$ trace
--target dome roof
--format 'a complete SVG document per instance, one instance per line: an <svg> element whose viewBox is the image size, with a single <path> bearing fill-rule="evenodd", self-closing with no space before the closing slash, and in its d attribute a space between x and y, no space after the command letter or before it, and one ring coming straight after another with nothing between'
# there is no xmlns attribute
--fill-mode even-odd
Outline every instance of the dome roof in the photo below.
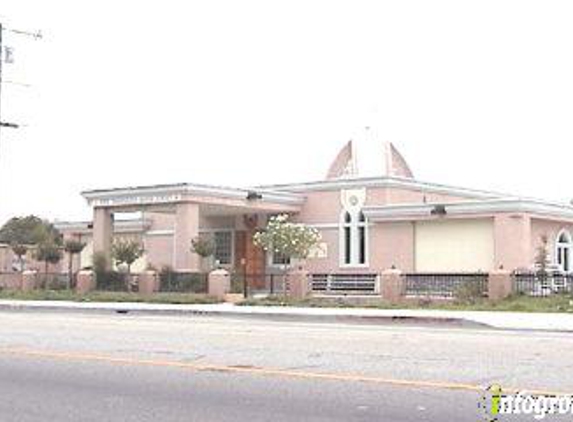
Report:
<svg viewBox="0 0 573 422"><path fill-rule="evenodd" d="M381 140L372 129L366 128L363 135L351 140L341 149L330 167L327 175L327 179L332 179L348 177L382 177L387 176L413 178L413 175L407 163L398 151L393 144Z"/></svg>

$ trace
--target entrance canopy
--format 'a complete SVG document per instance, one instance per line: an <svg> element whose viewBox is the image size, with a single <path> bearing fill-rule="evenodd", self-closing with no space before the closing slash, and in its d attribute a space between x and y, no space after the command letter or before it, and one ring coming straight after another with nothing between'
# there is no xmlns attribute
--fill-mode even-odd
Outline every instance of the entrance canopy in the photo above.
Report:
<svg viewBox="0 0 573 422"><path fill-rule="evenodd" d="M184 183L185 184L159 185L134 187L86 191L81 194L93 208L111 208L115 212L122 212L139 211L143 207L147 209L151 208L157 211L171 211L176 203L192 202L200 205L202 209L209 210L218 214L253 213L261 212L278 213L282 212L291 213L299 212L305 199L303 195L267 190L254 190Z"/></svg>
<svg viewBox="0 0 573 422"><path fill-rule="evenodd" d="M303 195L266 189L258 189L254 190L192 184L178 184L174 185L160 185L89 191L83 192L83 196L94 209L93 228L93 252L102 253L109 258L111 249L114 226L114 214L137 212L155 214L172 214L170 229L173 239L169 248L173 255L173 268L178 271L197 272L200 266L198 255L191 253L191 241L199 235L201 222L208 218L225 217L239 217L232 220L244 221L243 225L250 231L245 238L245 245L253 244L250 240L255 230L259 215L265 215L281 213L298 213L306 199ZM253 255L248 249L246 255Z"/></svg>

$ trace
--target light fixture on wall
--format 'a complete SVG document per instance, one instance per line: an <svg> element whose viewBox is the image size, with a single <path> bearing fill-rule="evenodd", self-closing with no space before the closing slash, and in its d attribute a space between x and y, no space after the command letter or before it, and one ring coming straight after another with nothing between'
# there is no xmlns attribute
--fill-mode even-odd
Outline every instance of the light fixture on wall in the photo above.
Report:
<svg viewBox="0 0 573 422"><path fill-rule="evenodd" d="M445 205L441 204L438 204L433 207L431 211L431 215L444 216L447 214L446 208Z"/></svg>
<svg viewBox="0 0 573 422"><path fill-rule="evenodd" d="M258 200L262 199L263 195L255 191L249 191L247 194L246 199L251 201L252 200Z"/></svg>

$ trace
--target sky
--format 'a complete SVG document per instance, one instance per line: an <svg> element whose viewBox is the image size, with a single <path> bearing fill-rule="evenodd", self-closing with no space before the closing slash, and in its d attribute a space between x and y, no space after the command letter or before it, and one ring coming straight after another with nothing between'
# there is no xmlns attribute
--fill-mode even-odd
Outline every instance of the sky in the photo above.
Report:
<svg viewBox="0 0 573 422"><path fill-rule="evenodd" d="M362 136L365 126L374 127L382 140L393 142L407 160L417 179L564 201L573 199L573 1L478 1L250 0L234 1L0 0L0 20L9 28L43 32L42 41L4 31L4 43L15 48L15 64L4 64L4 80L30 85L2 84L2 119L24 125L19 130L5 129L0 133L0 223L15 215L35 214L54 220L90 219L92 213L79 193L84 190L149 184L190 182L236 186L321 180L339 149L350 139Z"/></svg>

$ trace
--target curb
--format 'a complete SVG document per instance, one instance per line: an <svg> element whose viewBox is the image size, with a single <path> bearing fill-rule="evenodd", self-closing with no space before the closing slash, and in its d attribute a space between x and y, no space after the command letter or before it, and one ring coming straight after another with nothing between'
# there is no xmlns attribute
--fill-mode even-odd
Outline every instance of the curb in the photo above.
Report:
<svg viewBox="0 0 573 422"><path fill-rule="evenodd" d="M269 321L313 322L332 323L348 323L368 325L434 326L473 328L483 328L496 329L492 326L484 323L460 317L411 316L395 315L382 316L378 315L360 315L301 313L264 311L264 307L259 307L255 313L247 310L240 311L235 308L223 309L205 309L185 307L185 305L170 305L171 308L161 306L139 307L137 303L87 302L76 302L73 306L69 306L68 302L60 304L50 303L43 304L33 303L0 303L0 311L47 312L66 312L104 314L163 315L228 317L246 319L263 319Z"/></svg>
<svg viewBox="0 0 573 422"><path fill-rule="evenodd" d="M271 321L288 321L357 324L387 326L394 325L426 327L463 328L477 328L502 331L573 334L573 314L541 313L537 314L512 312L469 311L465 312L451 311L430 311L402 309L382 310L351 308L302 308L271 306L238 306L230 304L168 304L133 302L96 302L0 300L0 311L43 312L64 312L106 314L160 315L228 317L239 319L255 319Z"/></svg>

